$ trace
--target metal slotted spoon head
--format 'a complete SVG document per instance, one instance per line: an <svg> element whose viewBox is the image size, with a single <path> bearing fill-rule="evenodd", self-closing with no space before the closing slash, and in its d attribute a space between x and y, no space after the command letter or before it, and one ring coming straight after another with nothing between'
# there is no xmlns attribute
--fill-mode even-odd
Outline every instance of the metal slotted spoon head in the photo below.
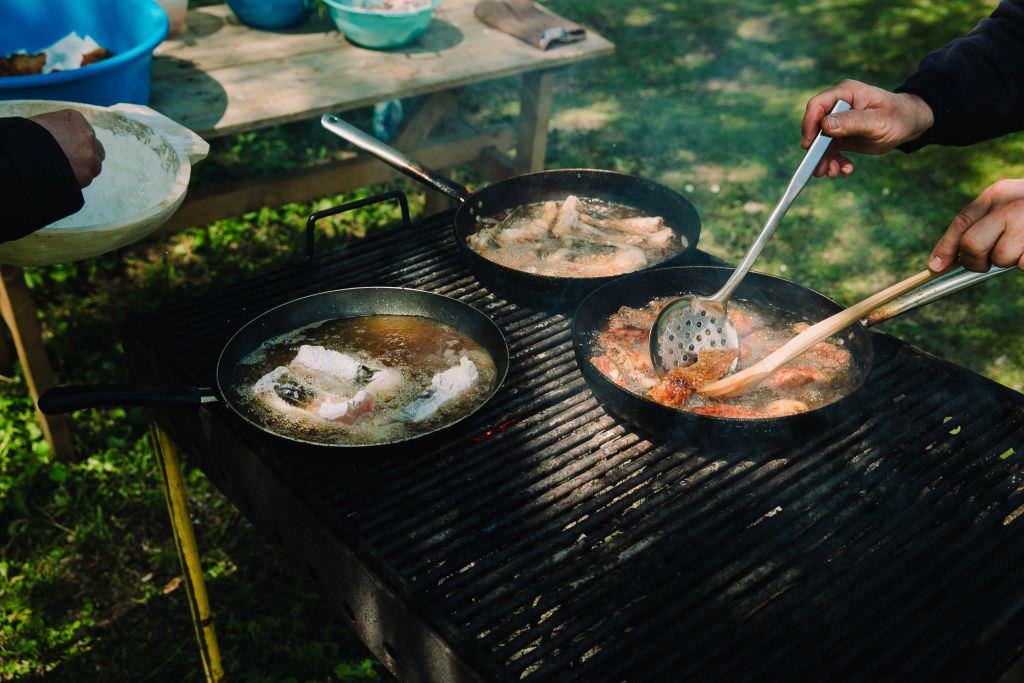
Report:
<svg viewBox="0 0 1024 683"><path fill-rule="evenodd" d="M819 132L794 174L782 197L743 260L720 290L709 297L685 296L671 302L661 311L652 328L649 342L651 359L657 372L662 375L672 369L686 367L696 362L701 350L739 349L738 336L727 315L726 304L733 292L751 268L788 209L807 183L823 157L832 139ZM833 108L832 113L847 111L852 107L846 102L840 99ZM728 372L735 369L737 359Z"/></svg>
<svg viewBox="0 0 1024 683"><path fill-rule="evenodd" d="M651 333L651 353L656 366L660 366L666 370L677 367L686 367L696 362L700 351L738 349L739 343L738 335L728 316L723 303L690 295L673 301L658 317Z"/></svg>

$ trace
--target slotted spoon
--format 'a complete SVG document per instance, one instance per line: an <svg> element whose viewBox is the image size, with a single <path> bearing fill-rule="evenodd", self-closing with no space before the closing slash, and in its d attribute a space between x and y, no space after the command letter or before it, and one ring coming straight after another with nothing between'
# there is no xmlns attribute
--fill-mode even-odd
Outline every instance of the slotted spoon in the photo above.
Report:
<svg viewBox="0 0 1024 683"><path fill-rule="evenodd" d="M705 350L737 349L739 345L738 336L727 314L727 301L749 271L792 203L806 185L833 139L819 132L795 172L781 199L769 217L765 225L743 260L719 291L709 297L690 295L681 297L668 304L660 313L652 327L649 344L653 365L660 375L674 368L686 367L696 362L698 352ZM852 105L840 99L833 108L832 113L847 111Z"/></svg>

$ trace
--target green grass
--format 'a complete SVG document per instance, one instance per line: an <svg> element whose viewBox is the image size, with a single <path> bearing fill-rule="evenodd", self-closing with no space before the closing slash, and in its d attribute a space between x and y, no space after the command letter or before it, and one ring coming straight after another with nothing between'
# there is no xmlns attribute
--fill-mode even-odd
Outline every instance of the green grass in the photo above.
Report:
<svg viewBox="0 0 1024 683"><path fill-rule="evenodd" d="M801 156L797 126L807 96L846 76L895 86L923 54L970 28L995 3L963 2L816 0L812 3L680 1L552 0L548 5L608 36L618 47L615 57L566 71L558 79L548 158L550 167L584 166L613 169L657 179L692 198L703 219L702 247L737 260L761 226ZM200 670L163 504L142 414L134 410L88 411L75 415L74 438L85 460L72 466L53 462L37 429L22 380L0 383L0 679L97 680L196 680ZM855 176L834 182L816 181L802 194L757 266L827 293L845 303L922 268L931 245L958 208L1000 177L1024 176L1024 141L1016 136L966 149L930 149L914 154L858 159ZM342 200L333 196L312 204L285 205L205 226L86 263L28 270L29 281L42 310L48 353L64 383L125 380L121 352L110 333L134 314L287 263L301 252L303 222L310 211ZM366 680L385 675L340 619L205 479L189 467L188 486L226 665L232 678L244 680ZM1019 338L1024 278L1008 276L886 325L886 331L1018 390L1024 389L1024 342ZM342 147L312 122L216 141L209 159L196 168L194 189L223 177L258 177L334 158ZM471 125L507 120L516 112L516 83L508 80L467 89L464 117ZM388 225L396 216L391 208L356 213L328 226L333 241L356 239ZM470 169L459 169L460 180L481 182Z"/></svg>

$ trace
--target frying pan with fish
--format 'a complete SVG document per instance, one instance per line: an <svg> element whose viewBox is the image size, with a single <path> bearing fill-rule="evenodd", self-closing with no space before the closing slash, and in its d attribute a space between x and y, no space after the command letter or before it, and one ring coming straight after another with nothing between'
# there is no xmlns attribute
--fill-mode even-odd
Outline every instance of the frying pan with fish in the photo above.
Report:
<svg viewBox="0 0 1024 683"><path fill-rule="evenodd" d="M176 406L196 408L209 403L223 403L239 417L260 431L290 442L327 448L378 448L402 444L434 434L468 418L490 400L504 381L509 366L509 349L500 328L488 317L472 306L442 295L419 290L390 287L361 287L323 292L288 301L264 312L241 327L224 346L217 361L214 388L115 385L95 386L62 386L47 390L39 399L39 409L48 416L86 408L121 406ZM268 341L314 323L334 319L370 315L398 315L421 316L448 325L477 343L489 354L495 364L495 385L472 410L460 418L429 431L394 441L369 445L349 444L327 444L306 438L302 435L269 428L256 421L239 399L236 389L235 370L240 361Z"/></svg>
<svg viewBox="0 0 1024 683"><path fill-rule="evenodd" d="M568 310L588 292L619 276L583 278L533 274L501 265L485 258L468 245L467 238L475 232L480 219L528 204L552 200L563 200L570 195L602 200L630 207L650 216L662 216L666 225L674 230L676 238L685 240L686 246L681 252L643 270L692 262L700 232L700 220L694 206L681 195L664 186L638 176L593 169L561 169L524 174L501 180L473 193L463 186L426 168L399 151L331 114L325 114L320 121L326 129L416 180L455 199L458 205L454 221L454 237L461 253L480 280L498 294L532 307Z"/></svg>
<svg viewBox="0 0 1024 683"><path fill-rule="evenodd" d="M661 269L625 276L594 291L582 301L574 314L572 332L576 360L591 390L608 411L629 422L657 434L670 434L688 441L713 445L743 443L751 445L792 443L857 412L861 394L874 365L876 354L891 351L892 338L869 331L865 325L853 325L838 336L854 359L848 370L850 391L832 403L803 413L776 418L742 419L708 416L667 407L628 391L612 382L591 363L596 330L622 306L642 307L654 299L690 292L702 294L718 291L734 270L730 268L694 266ZM819 321L844 309L841 305L824 295L785 279L755 272L746 276L733 297L775 307L808 321ZM953 272L936 279L924 287L875 311L866 323L874 325L998 274L1007 269L994 268L987 273Z"/></svg>

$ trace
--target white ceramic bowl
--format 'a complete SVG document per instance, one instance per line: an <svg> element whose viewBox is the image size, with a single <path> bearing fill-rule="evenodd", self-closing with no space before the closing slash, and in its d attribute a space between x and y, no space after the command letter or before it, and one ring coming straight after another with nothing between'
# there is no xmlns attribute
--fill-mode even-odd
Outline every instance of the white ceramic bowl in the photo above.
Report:
<svg viewBox="0 0 1024 683"><path fill-rule="evenodd" d="M47 265L91 258L140 240L158 229L177 209L184 199L190 178L191 164L187 145L173 144L155 127L114 109L69 102L21 100L0 103L0 116L30 116L59 109L70 108L80 111L96 130L106 152L103 170L83 192L85 204L82 210L20 239L0 244L0 263L21 266ZM194 137L203 149L198 158L205 156L205 143L194 134L147 108L130 105L116 105L127 110L141 112L141 118L154 115Z"/></svg>

